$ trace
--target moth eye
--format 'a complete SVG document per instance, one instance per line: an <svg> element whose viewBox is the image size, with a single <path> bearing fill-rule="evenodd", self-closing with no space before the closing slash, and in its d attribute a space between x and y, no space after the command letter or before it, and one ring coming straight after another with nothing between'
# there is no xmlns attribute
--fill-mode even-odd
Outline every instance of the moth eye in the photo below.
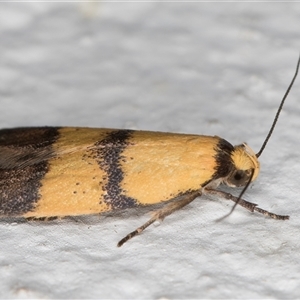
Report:
<svg viewBox="0 0 300 300"><path fill-rule="evenodd" d="M243 186L246 185L249 180L249 178L251 175L251 170L234 170L228 177L225 181L226 184L233 187Z"/></svg>
<svg viewBox="0 0 300 300"><path fill-rule="evenodd" d="M240 173L242 172L237 171L234 175L234 179L237 181L241 180L243 178L243 174Z"/></svg>

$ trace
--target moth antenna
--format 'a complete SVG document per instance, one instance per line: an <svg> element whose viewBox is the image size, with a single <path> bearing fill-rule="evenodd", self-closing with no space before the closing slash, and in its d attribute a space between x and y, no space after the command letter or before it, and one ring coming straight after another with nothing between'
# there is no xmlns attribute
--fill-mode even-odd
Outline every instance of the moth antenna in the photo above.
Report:
<svg viewBox="0 0 300 300"><path fill-rule="evenodd" d="M259 151L256 155L257 158L261 155L266 146L266 145L272 134L278 120L281 111L287 97L291 89L298 74L299 67L300 63L300 54L299 56L295 73L291 82L282 99L274 119L272 125L266 138ZM254 169L253 169L250 177L249 180L238 197L236 202L233 206L229 213L222 217L218 219L217 220L217 221L221 221L230 216L235 209L236 207L239 203L244 193L245 193L249 186L252 180L254 173Z"/></svg>
<svg viewBox="0 0 300 300"><path fill-rule="evenodd" d="M300 61L300 56L299 56L295 73L291 82L286 92L285 93L283 98L280 104L276 114L272 125L266 138L259 151L256 155L257 158L261 155L268 142L268 141L272 134L277 122L279 116L285 101L291 89L298 74L299 67Z"/></svg>

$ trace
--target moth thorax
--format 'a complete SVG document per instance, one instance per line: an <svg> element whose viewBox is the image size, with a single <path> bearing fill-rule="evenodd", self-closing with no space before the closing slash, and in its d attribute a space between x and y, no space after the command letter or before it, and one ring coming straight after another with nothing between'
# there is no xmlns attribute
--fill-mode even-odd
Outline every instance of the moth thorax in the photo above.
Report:
<svg viewBox="0 0 300 300"><path fill-rule="evenodd" d="M231 158L233 163L233 168L232 170L224 181L225 184L232 187L244 186L248 183L251 176L252 176L252 182L256 179L259 173L260 169L260 165L255 153L245 142L243 144L235 146L231 154ZM253 177L252 175L253 172Z"/></svg>

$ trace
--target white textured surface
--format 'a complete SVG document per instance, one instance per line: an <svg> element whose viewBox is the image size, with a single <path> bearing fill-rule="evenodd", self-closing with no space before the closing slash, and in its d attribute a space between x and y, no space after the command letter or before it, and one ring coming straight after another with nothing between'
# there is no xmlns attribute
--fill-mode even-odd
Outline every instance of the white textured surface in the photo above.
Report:
<svg viewBox="0 0 300 300"><path fill-rule="evenodd" d="M58 125L127 128L218 135L236 144L246 141L257 151L266 135L278 105L293 75L300 48L300 3L153 3L0 3L0 127ZM154 299L195 298L298 298L300 294L300 271L299 238L300 218L299 179L300 81L299 77L289 97L274 134L261 158L262 170L259 178L251 187L244 198L259 204L263 208L291 216L290 221L276 221L238 208L231 217L220 223L214 220L228 212L232 204L222 200L197 199L191 205L169 217L159 226L153 226L120 248L116 248L117 241L149 218L138 210L115 215L90 217L49 222L17 223L0 221L0 298L149 298Z"/></svg>

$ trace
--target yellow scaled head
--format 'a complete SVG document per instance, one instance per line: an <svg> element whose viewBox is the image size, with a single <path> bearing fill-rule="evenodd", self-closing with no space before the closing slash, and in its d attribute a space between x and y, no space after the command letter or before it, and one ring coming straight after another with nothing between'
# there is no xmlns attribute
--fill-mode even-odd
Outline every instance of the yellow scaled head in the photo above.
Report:
<svg viewBox="0 0 300 300"><path fill-rule="evenodd" d="M231 187L236 187L243 186L247 184L253 172L252 181L256 179L259 173L260 169L260 165L256 155L252 149L245 143L234 147L234 149L231 154L231 157L234 167L233 169L224 181L224 183Z"/></svg>

